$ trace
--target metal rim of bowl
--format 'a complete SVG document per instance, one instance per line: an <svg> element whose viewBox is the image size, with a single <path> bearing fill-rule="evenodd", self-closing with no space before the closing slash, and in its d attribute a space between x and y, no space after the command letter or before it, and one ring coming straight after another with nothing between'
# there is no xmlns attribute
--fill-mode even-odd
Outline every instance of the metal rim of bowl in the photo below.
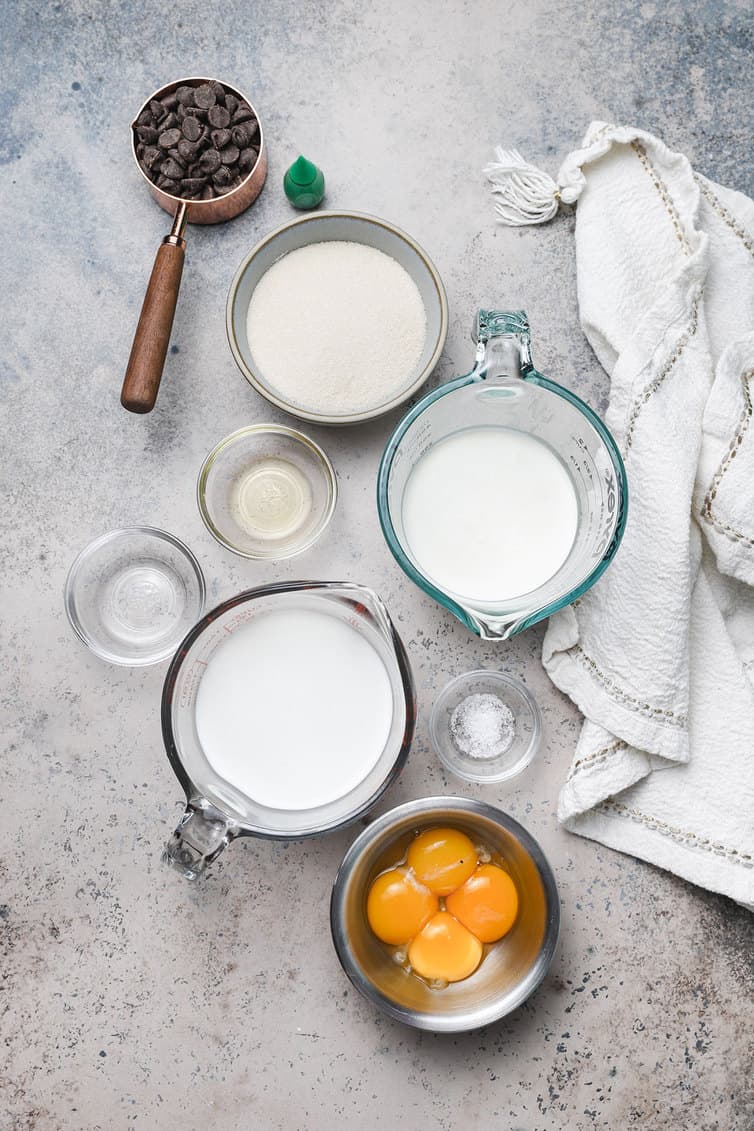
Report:
<svg viewBox="0 0 754 1131"><path fill-rule="evenodd" d="M337 955L343 969L352 984L366 999L393 1019L421 1030L442 1033L471 1031L498 1021L516 1009L534 993L548 972L556 949L560 927L560 901L553 871L541 847L531 834L509 815L485 802L454 796L436 796L407 802L392 809L376 819L357 837L344 856L333 884L330 906L331 933ZM458 1017L407 1010L397 1005L374 985L354 959L342 924L344 895L347 883L361 854L378 836L404 817L430 814L435 809L454 810L460 814L486 817L513 835L529 855L536 867L544 888L546 909L545 933L537 960L516 988L502 1000L477 1011L471 1010Z"/></svg>
<svg viewBox="0 0 754 1131"><path fill-rule="evenodd" d="M430 736L437 756L444 766L457 777L468 782L496 784L511 779L528 767L537 752L541 741L542 727L541 712L537 703L530 691L520 680L493 669L475 669L460 674L452 679L442 688L433 705L429 724ZM439 723L438 715L441 703L459 684L474 677L487 679L514 688L524 699L532 714L533 732L528 745L522 755L509 769L495 774L473 773L460 768L444 755L442 744L438 741Z"/></svg>
<svg viewBox="0 0 754 1131"><path fill-rule="evenodd" d="M217 542L237 555L250 560L284 560L297 556L313 546L320 538L329 524L335 511L338 495L337 478L331 461L322 448L302 432L287 425L270 423L258 423L237 429L219 441L207 455L199 471L196 491L198 508L204 525ZM324 472L330 488L330 498L324 515L319 525L307 541L289 552L253 552L240 549L222 534L213 523L206 502L206 485L210 470L221 453L243 436L256 434L271 434L282 435L301 443L313 453Z"/></svg>
<svg viewBox="0 0 754 1131"><path fill-rule="evenodd" d="M108 663L129 667L147 667L171 657L185 632L158 655L142 658L128 659L118 658L102 649L99 645L87 632L74 613L73 593L79 571L84 562L95 552L107 544L125 536L140 535L152 537L167 542L180 552L189 563L197 580L199 600L197 619L202 617L206 601L206 585L202 569L197 559L188 546L175 536L157 527L135 525L106 532L87 544L75 558L68 572L64 588L64 606L71 628L92 653Z"/></svg>
<svg viewBox="0 0 754 1131"><path fill-rule="evenodd" d="M286 222L268 234L243 259L232 280L226 303L226 331L230 348L237 366L250 384L268 401L299 419L322 425L346 425L359 423L379 417L398 407L411 397L427 380L438 363L447 338L449 322L447 295L442 280L433 262L420 245L403 230L387 221L370 214L351 211L334 210L318 212ZM360 220L386 230L407 244L420 258L429 272L435 287L440 311L440 322L437 338L429 361L412 384L384 404L363 412L337 415L317 413L295 405L278 396L246 363L239 348L233 321L233 311L237 290L243 276L252 260L266 247L289 229L316 222L324 219Z"/></svg>

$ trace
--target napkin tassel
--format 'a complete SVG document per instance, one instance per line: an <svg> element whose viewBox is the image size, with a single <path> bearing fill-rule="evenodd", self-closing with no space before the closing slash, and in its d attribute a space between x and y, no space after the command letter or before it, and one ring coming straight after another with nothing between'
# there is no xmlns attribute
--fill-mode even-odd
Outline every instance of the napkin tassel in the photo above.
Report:
<svg viewBox="0 0 754 1131"><path fill-rule="evenodd" d="M493 194L496 199L496 210L502 222L510 226L520 226L544 223L556 216L561 201L570 203L558 184L546 173L525 161L518 151L496 147L497 160L488 164L483 171L491 184Z"/></svg>

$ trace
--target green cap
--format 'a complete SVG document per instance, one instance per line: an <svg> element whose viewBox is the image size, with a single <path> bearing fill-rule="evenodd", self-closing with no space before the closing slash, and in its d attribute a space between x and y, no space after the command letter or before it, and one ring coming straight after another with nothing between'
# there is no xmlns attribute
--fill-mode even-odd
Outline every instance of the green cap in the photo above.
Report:
<svg viewBox="0 0 754 1131"><path fill-rule="evenodd" d="M297 159L286 172L284 178L284 190L287 197L294 207L305 210L317 207L324 197L325 187L324 175L321 170L300 154Z"/></svg>

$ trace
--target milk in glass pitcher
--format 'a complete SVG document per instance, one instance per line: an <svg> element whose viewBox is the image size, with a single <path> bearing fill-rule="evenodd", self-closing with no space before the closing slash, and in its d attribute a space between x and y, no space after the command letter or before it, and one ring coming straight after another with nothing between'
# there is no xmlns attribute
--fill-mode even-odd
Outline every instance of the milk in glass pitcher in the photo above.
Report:
<svg viewBox="0 0 754 1131"><path fill-rule="evenodd" d="M624 466L615 441L599 417L576 395L540 374L531 363L529 323L524 311L478 311L476 364L471 372L431 391L403 417L387 444L378 475L378 508L384 535L395 558L411 579L485 640L505 640L575 600L598 580L618 549L626 522L627 488Z"/></svg>

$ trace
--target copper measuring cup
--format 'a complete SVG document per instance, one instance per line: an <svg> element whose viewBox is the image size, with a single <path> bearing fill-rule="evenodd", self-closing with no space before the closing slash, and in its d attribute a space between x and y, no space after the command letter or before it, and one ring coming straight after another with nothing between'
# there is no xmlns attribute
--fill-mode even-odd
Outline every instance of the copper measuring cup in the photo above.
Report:
<svg viewBox="0 0 754 1131"><path fill-rule="evenodd" d="M220 223L236 217L252 204L264 186L267 170L267 155L261 121L249 99L233 86L223 81L223 87L239 99L247 102L259 121L259 151L257 161L240 185L227 194L208 201L186 200L159 189L141 168L136 153L137 140L134 128L139 117L152 100L162 98L182 86L198 86L215 80L203 77L188 77L172 82L158 89L143 103L131 125L131 147L134 160L153 197L162 208L173 215L172 228L158 249L136 330L121 393L122 407L136 413L148 413L154 408L170 337L181 279L186 243L184 235L186 222L202 225Z"/></svg>

